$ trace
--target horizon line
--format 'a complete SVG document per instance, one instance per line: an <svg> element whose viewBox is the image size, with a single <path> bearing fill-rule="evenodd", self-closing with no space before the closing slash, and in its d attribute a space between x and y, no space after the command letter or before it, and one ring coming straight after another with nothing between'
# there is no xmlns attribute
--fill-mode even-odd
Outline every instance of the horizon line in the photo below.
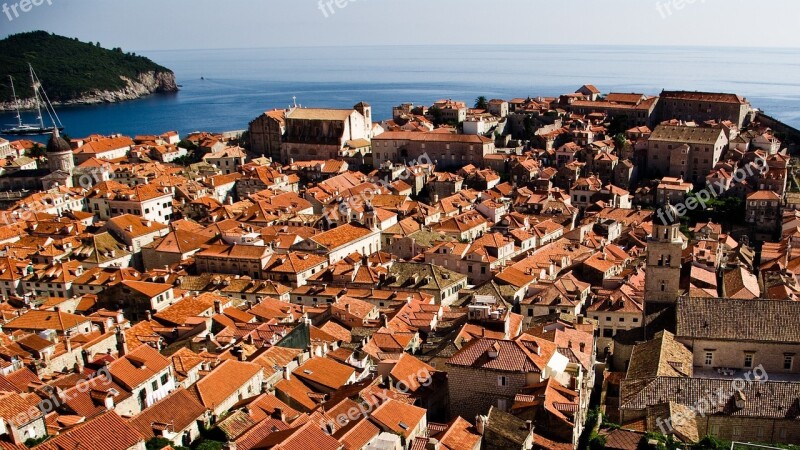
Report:
<svg viewBox="0 0 800 450"><path fill-rule="evenodd" d="M750 46L746 45L738 46L717 45L659 44L530 44L475 44L462 43L458 44L383 44L359 45L343 44L321 45L285 45L238 47L179 48L145 49L136 49L135 52L182 51L225 50L252 50L285 49L334 48L355 48L388 47L404 48L413 47L471 47L475 48L484 47L535 47L544 48L548 47L555 48L583 47L600 48L669 48L692 49L720 49L743 50L800 50L800 46Z"/></svg>

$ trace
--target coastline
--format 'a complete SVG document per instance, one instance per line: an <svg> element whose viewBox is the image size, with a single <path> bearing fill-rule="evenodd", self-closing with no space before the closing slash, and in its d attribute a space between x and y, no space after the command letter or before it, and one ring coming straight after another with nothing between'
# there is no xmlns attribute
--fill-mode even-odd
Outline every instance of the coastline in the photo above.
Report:
<svg viewBox="0 0 800 450"><path fill-rule="evenodd" d="M105 90L99 90L91 91L77 98L59 101L52 101L53 106L74 106L118 103L141 98L156 93L171 93L179 91L173 72L158 72L152 71L140 74L136 80L120 76L128 84L125 88L113 91ZM18 104L21 111L32 111L36 109L35 101L33 97L19 100ZM18 106L13 102L0 102L0 112L15 111Z"/></svg>

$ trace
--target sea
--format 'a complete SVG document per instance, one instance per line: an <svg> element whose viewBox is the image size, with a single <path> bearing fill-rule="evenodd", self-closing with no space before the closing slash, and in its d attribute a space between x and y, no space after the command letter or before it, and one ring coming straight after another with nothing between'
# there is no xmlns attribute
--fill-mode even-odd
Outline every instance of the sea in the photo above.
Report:
<svg viewBox="0 0 800 450"><path fill-rule="evenodd" d="M250 121L265 111L275 108L285 108L295 103L305 107L349 108L361 101L371 103L375 120L390 118L392 106L407 102L429 105L439 99L449 98L473 103L476 97L501 98L552 96L572 92L584 84L594 84L603 92L632 92L656 95L663 89L676 89L735 93L747 97L754 107L800 129L800 49L614 46L488 46L388 46L186 50L137 52L174 71L182 90L173 94L157 94L133 101L89 106L59 107L57 111L70 137L80 137L95 133L152 134L175 130L183 134L200 130L217 132L246 129ZM0 113L0 124L14 123L14 116L9 113ZM35 114L25 113L25 122L32 122Z"/></svg>

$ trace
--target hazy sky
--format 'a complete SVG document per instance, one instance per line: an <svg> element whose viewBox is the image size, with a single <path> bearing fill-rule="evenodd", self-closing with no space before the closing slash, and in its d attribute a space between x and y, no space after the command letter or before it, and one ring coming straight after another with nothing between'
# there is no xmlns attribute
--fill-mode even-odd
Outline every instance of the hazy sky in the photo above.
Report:
<svg viewBox="0 0 800 450"><path fill-rule="evenodd" d="M104 47L122 47L126 50L229 48L380 44L564 44L611 45L618 44L783 47L800 48L800 1L790 0L418 0L338 0L340 7L332 0L251 0L32 0L43 4L22 12L18 0L0 0L0 36L25 31L41 29L87 41L100 41Z"/></svg>

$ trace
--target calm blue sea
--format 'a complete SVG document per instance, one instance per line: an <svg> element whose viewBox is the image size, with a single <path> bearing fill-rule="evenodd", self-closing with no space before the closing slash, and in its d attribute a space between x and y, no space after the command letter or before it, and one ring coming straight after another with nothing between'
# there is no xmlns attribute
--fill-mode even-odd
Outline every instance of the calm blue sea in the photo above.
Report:
<svg viewBox="0 0 800 450"><path fill-rule="evenodd" d="M390 118L392 106L402 102L429 103L442 97L472 102L478 96L505 98L532 96L552 96L573 91L585 83L595 84L601 91L638 92L657 95L663 88L733 92L747 97L759 109L800 128L800 49L762 49L655 47L537 46L398 46L394 47L337 47L161 51L141 52L155 61L174 70L182 90L177 94L153 96L120 104L64 108L57 110L70 136L83 136L93 133L147 134L175 130L185 133L198 130L221 131L246 128L249 121L265 110L288 106L295 95L299 104L310 107L350 107L363 99L372 105L376 119ZM14 122L11 114L0 114L0 124Z"/></svg>

